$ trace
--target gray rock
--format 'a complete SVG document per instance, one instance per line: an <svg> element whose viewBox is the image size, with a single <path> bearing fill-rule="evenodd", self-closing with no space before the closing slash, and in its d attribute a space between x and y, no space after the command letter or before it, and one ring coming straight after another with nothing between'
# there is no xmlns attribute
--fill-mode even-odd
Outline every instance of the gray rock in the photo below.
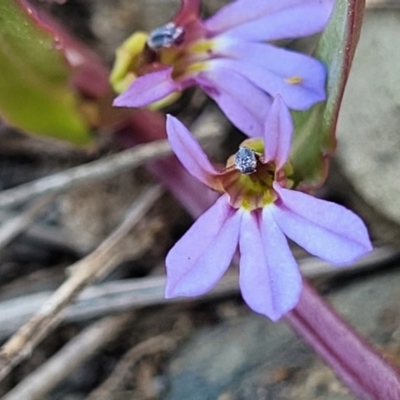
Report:
<svg viewBox="0 0 400 400"><path fill-rule="evenodd" d="M400 186L398 182L400 175L400 52L397 39L400 34L400 10L368 10L366 14L360 40L341 109L338 127L338 136L339 142L337 155L340 166L359 194L364 200L387 218L400 224Z"/></svg>
<svg viewBox="0 0 400 400"><path fill-rule="evenodd" d="M293 342L293 333L283 324L274 325L261 316L252 314L246 317L235 320L228 324L204 331L196 337L183 349L181 354L171 363L170 370L172 377L170 394L165 398L169 400L213 400L243 379L250 371L267 362L268 368L272 370L280 366L284 362L290 363L297 367L303 366L310 362L311 358L304 345ZM286 348L283 355L281 347Z"/></svg>

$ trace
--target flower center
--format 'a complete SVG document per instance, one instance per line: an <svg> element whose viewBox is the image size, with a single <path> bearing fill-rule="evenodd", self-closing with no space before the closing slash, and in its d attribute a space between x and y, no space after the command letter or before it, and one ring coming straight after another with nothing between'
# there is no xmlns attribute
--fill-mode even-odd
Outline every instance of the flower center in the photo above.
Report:
<svg viewBox="0 0 400 400"><path fill-rule="evenodd" d="M205 61L212 57L214 44L212 40L206 39L205 31L203 26L198 19L196 19L182 26L170 22L152 31L149 35L147 41L147 53L146 61L154 66L160 65L168 65L173 67L172 78L175 80L184 80L197 73L205 68Z"/></svg>
<svg viewBox="0 0 400 400"><path fill-rule="evenodd" d="M262 155L264 151L264 142L260 139L247 139L241 145L237 153L232 156L228 159L225 171L220 174L220 181L223 191L229 195L231 205L236 208L244 207L249 210L261 208L268 204L275 202L278 196L272 186L275 181L286 187L290 187L292 182L286 177L291 174L291 167L289 163L282 168L278 170L274 161L264 162Z"/></svg>
<svg viewBox="0 0 400 400"><path fill-rule="evenodd" d="M176 80L187 79L191 75L199 72L205 69L205 62L211 58L213 53L213 44L212 40L207 40L202 37L202 33L200 28L191 30L187 30L174 42L171 45L160 47L159 55L159 59L162 64L173 66L172 78Z"/></svg>
<svg viewBox="0 0 400 400"><path fill-rule="evenodd" d="M277 197L273 189L273 183L275 179L276 168L274 162L263 163L261 154L248 147L239 147L238 152L228 160L226 169L221 178L222 186L225 192L229 195L231 204L235 208L243 207L252 210L262 207L266 204L273 202Z"/></svg>

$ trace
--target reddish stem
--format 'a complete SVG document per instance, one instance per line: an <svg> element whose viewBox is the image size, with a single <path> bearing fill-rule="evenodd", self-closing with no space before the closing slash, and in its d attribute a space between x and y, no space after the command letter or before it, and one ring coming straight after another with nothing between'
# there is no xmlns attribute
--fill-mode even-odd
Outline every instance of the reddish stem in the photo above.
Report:
<svg viewBox="0 0 400 400"><path fill-rule="evenodd" d="M308 283L304 282L303 290L297 307L286 315L286 319L291 325L304 339L331 367L357 398L365 400L400 400L400 376L397 370L392 366L362 338L332 309Z"/></svg>

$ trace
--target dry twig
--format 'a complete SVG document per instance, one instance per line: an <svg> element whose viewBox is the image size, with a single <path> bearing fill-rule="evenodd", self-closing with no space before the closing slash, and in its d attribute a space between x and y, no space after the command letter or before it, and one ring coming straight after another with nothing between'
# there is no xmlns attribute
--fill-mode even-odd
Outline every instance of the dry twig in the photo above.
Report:
<svg viewBox="0 0 400 400"><path fill-rule="evenodd" d="M87 182L93 182L108 179L122 172L132 169L152 160L171 154L170 146L166 140L150 142L149 144L139 145L133 148L102 159L63 171L4 191L0 193L0 206L6 206L19 204L40 194L59 192Z"/></svg>
<svg viewBox="0 0 400 400"><path fill-rule="evenodd" d="M41 400L59 383L72 373L71 372L96 353L111 341L115 339L120 332L133 317L132 313L124 314L105 318L89 326L69 342L57 353L31 374L3 397L3 400Z"/></svg>
<svg viewBox="0 0 400 400"><path fill-rule="evenodd" d="M0 352L0 379L4 378L14 366L31 353L32 349L61 321L66 308L78 295L84 288L111 271L118 263L124 255L121 249L121 241L141 219L143 215L161 195L161 190L158 186L148 190L135 202L127 216L118 228L93 252L73 266L72 274L62 286L52 294L52 295L43 305L33 318L5 343Z"/></svg>
<svg viewBox="0 0 400 400"><path fill-rule="evenodd" d="M153 160L167 156L173 153L167 140L160 140L145 144L136 146L132 149L126 150L114 155L61 172L0 192L0 207L19 204L41 194L58 192L64 190L89 182L94 182L111 178L118 174L135 168ZM197 136L200 141L212 138L220 137L224 134L225 130L219 127L220 114L216 113L206 113L196 121L197 130ZM209 129L201 129L202 125Z"/></svg>
<svg viewBox="0 0 400 400"><path fill-rule="evenodd" d="M51 195L46 195L40 198L36 201L22 213L5 221L0 228L0 251L5 247L14 239L19 235L29 228L29 226L33 223L40 212L55 198L55 194L49 194Z"/></svg>
<svg viewBox="0 0 400 400"><path fill-rule="evenodd" d="M70 236L64 227L58 226L43 225L43 224L34 221L25 231L21 232L27 239L36 243L44 243L49 246L69 250L79 255L81 251L73 240L71 240ZM11 210L3 208L0 208L0 224L6 224L8 220L18 218L19 214ZM50 194L49 196L54 196Z"/></svg>
<svg viewBox="0 0 400 400"><path fill-rule="evenodd" d="M165 276L161 277L152 277L109 282L86 288L78 298L77 302L69 307L62 316L63 320L71 322L102 316L115 312L166 303L164 296ZM299 260L300 268L305 277L312 278L338 276L342 274L355 273L364 271L382 266L400 258L399 252L389 247L376 248L372 253L350 265L343 268L334 267L325 262L315 258L309 257ZM52 296L48 291L25 296L0 302L0 340L4 339L13 333L35 313ZM212 291L200 298L207 299L219 296L226 296L238 293L237 272L232 270L226 274ZM169 302L178 302L183 300L179 298L167 300Z"/></svg>
<svg viewBox="0 0 400 400"><path fill-rule="evenodd" d="M109 282L87 288L78 298L76 304L71 305L62 316L63 321L74 322L101 316L125 310L166 303L167 301L164 296L165 277L151 277L145 278ZM22 324L27 322L32 316L51 296L51 292L43 292L0 302L0 340L8 337L16 331ZM237 274L233 271L226 275L212 291L204 295L201 299L206 299L238 293ZM178 298L169 300L167 302L179 302L183 299Z"/></svg>

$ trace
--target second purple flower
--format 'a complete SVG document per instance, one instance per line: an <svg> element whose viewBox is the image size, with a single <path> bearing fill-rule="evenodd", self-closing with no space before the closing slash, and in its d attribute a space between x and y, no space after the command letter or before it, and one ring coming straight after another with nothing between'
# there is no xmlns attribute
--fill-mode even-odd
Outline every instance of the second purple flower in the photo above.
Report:
<svg viewBox="0 0 400 400"><path fill-rule="evenodd" d="M182 6L173 21L151 32L145 42L140 35L141 45L135 47L138 52L132 56L129 73L133 81L130 87L113 101L115 106L138 107L147 106L176 92L196 84L215 100L236 127L251 137L263 137L264 122L271 104L271 96L281 95L290 109L304 110L325 99L325 67L318 61L309 56L273 46L266 42L281 39L289 39L311 35L324 29L332 11L335 0L237 0L226 6L209 19L201 20L199 16L200 0L182 0Z"/></svg>

